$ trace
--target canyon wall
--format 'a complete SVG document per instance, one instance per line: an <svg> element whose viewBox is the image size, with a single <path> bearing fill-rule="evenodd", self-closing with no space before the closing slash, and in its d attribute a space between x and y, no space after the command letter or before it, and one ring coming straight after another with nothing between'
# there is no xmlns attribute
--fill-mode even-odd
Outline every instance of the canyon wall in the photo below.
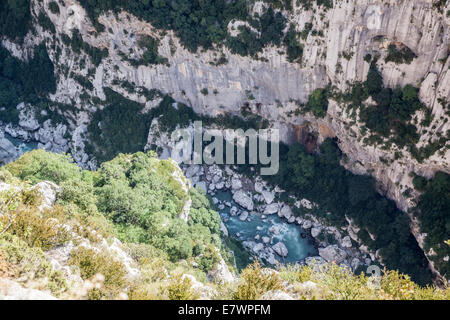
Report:
<svg viewBox="0 0 450 320"><path fill-rule="evenodd" d="M127 92L120 84L127 82L150 89L157 89L192 107L196 112L211 115L227 113L240 114L241 107L245 105L280 129L283 140L289 143L296 141L299 128L306 128L308 132L317 133L320 142L327 137L337 137L340 149L348 156L343 165L355 173L369 173L379 182L379 190L395 201L403 211L413 207L418 194L412 190L412 197L404 197L405 190L413 189L411 171L429 178L439 171L450 173L448 144L420 163L409 152L393 147L387 150L379 146L365 145L362 141L361 124L352 120L343 104L330 100L326 118L318 119L311 114L295 115L299 103L305 103L313 90L331 85L342 91L347 90L352 82L366 80L370 64L363 58L368 54L381 56L377 65L383 76L385 86L393 88L410 84L420 88L420 99L432 112L433 120L419 140L418 148L436 140L450 129L447 100L450 96L450 28L449 3L442 13L433 7L433 0L400 1L366 0L335 1L332 9L325 10L314 5L309 11L295 5L291 12L283 12L299 33L304 30L307 23L312 23L312 29L322 31L314 36L311 32L302 43L304 47L302 63L290 63L281 48L266 47L258 60L233 54L226 48L219 46L213 50L199 50L193 53L184 48L171 30L163 32L125 12L119 14L107 13L98 18L106 30L98 34L78 1L60 0L60 14L54 14L48 8L49 0L39 1L32 0L32 9L35 15L43 9L56 27L56 34L49 33L36 24L36 33L29 33L21 46L5 38L2 43L16 56L25 60L29 58L35 45L46 39L48 51L57 71L65 68L67 72L58 72L59 78L57 92L50 97L54 101L74 104L79 112L67 114L73 136L69 146L78 162L88 162L82 151L83 139L90 116L96 107L80 98L84 88L73 79L73 74L87 76L89 69L96 68L91 80L95 88L89 91L91 97L105 98L103 87L109 87L129 98L147 104L148 109L155 106L156 101L148 101L140 94ZM108 55L97 68L92 63L80 64L79 59L61 40L62 33L70 36L73 28L79 30L85 42L95 47L108 49ZM160 39L159 54L168 60L167 64L134 66L122 58L124 54L132 59L143 56L136 40L144 34ZM391 43L409 48L417 57L409 65L383 61ZM419 244L423 245L423 238L414 221L411 226ZM259 13L265 4L257 1L252 9ZM64 48L58 56L52 42ZM417 112L418 122L425 117L424 112ZM221 56L228 62L221 64L215 63ZM393 158L396 151L403 153L400 159ZM205 87L210 94L200 93ZM425 129L418 125L419 132Z"/></svg>

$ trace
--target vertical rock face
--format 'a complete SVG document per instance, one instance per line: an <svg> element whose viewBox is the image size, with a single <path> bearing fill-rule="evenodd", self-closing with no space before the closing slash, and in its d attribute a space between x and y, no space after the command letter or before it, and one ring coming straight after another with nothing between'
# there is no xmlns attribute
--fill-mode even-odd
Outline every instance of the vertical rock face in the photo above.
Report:
<svg viewBox="0 0 450 320"><path fill-rule="evenodd" d="M433 119L426 128L419 125L425 114L417 114L419 131L426 130L416 147L422 147L446 134L450 128L447 103L450 97L449 45L450 41L450 17L446 13L450 8L448 3L440 13L433 5L434 0L349 0L335 1L332 9L319 8L314 5L310 11L298 6L294 0L292 12L283 12L299 33L310 23L315 33L311 32L302 40L303 58L301 63L290 63L280 48L266 47L258 60L234 54L224 47L193 53L182 47L179 40L172 31L163 32L125 12L116 15L108 13L99 17L99 22L105 26L105 31L97 33L81 5L75 0L60 0L60 14L54 14L49 11L46 1L31 0L32 12L44 11L55 26L56 34L51 34L36 24L38 32L27 36L21 46L5 38L1 42L14 56L27 60L30 56L33 47L45 39L50 56L57 70L68 69L68 72L60 72L57 92L50 98L55 101L73 104L80 110L78 114L65 114L69 120L72 141L67 142L78 162L87 163L88 159L78 150L85 146L82 140L92 113L97 108L79 97L85 91L72 75L90 76L89 69L94 70L90 78L94 88L86 92L92 97L105 98L103 87L109 87L129 98L144 103L148 109L156 104L135 92L129 92L121 85L126 82L149 89L157 89L190 106L197 112L213 116L225 113L239 114L243 105L247 105L250 111L263 117L279 128L282 140L289 143L299 139L295 128L318 133L319 143L328 137L337 137L340 148L347 155L348 161L343 165L357 174L369 173L377 179L380 191L396 201L399 208L406 210L414 205L415 191L409 199L402 194L408 189L412 189L411 171L430 178L438 171L450 172L450 150L445 146L420 163L406 150L385 150L379 146L363 145L362 127L347 115L345 107L330 99L326 118L316 119L311 114L301 115L296 113L298 102L305 103L312 92L329 84L344 92L352 82L365 80L369 69L366 55L380 55L378 67L383 76L385 85L392 88L412 84L420 89L420 98L431 112ZM108 56L96 67L85 54L86 64L80 64L75 54L60 40L63 34L70 35L73 28L78 29L84 41L95 48L108 49ZM140 58L143 53L137 44L137 38L143 35L149 35L160 40L158 52L169 63L147 66L133 66L122 57ZM384 61L390 44L409 48L417 57L409 64L399 64ZM218 66L212 62L223 54L227 62ZM23 122L21 127L36 130L35 123ZM423 239L418 228L413 228L416 238ZM257 1L253 11L260 11L263 5ZM395 160L394 151L401 151L403 157ZM58 54L52 43L62 47ZM250 201L242 196L242 200L250 207ZM210 94L200 94L205 87ZM379 159L389 159L388 165ZM36 138L46 139L43 133ZM235 20L234 25L243 24Z"/></svg>

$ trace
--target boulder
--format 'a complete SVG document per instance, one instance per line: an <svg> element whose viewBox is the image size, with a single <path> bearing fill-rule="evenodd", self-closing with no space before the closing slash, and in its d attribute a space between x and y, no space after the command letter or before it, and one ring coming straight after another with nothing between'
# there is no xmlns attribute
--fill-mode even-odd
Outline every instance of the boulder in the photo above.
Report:
<svg viewBox="0 0 450 320"><path fill-rule="evenodd" d="M191 178L197 175L200 171L200 166L198 165L190 165L186 170L185 174L187 178Z"/></svg>
<svg viewBox="0 0 450 320"><path fill-rule="evenodd" d="M315 238L320 234L322 230L320 229L322 228L314 227L312 228L311 229L311 236Z"/></svg>
<svg viewBox="0 0 450 320"><path fill-rule="evenodd" d="M272 246L272 248L278 255L282 257L286 257L288 254L288 250L284 243L283 242L279 242Z"/></svg>
<svg viewBox="0 0 450 320"><path fill-rule="evenodd" d="M219 182L215 185L217 190L220 190L224 188L225 186L224 182L221 181Z"/></svg>
<svg viewBox="0 0 450 320"><path fill-rule="evenodd" d="M286 205L284 205L281 209L279 214L280 216L285 218L289 220L292 216L293 218L293 214L291 209L290 206ZM295 217L294 218L295 220Z"/></svg>
<svg viewBox="0 0 450 320"><path fill-rule="evenodd" d="M197 188L203 189L206 193L207 189L206 182L202 181L200 181L194 186Z"/></svg>
<svg viewBox="0 0 450 320"><path fill-rule="evenodd" d="M304 221L302 225L302 228L306 230L306 229L310 229L312 226L312 222L310 221Z"/></svg>
<svg viewBox="0 0 450 320"><path fill-rule="evenodd" d="M314 256L312 257L307 257L305 260L305 264L309 266L321 265L326 263L326 261L320 256Z"/></svg>
<svg viewBox="0 0 450 320"><path fill-rule="evenodd" d="M231 216L235 216L238 212L239 210L238 208L233 206L230 210L230 214Z"/></svg>
<svg viewBox="0 0 450 320"><path fill-rule="evenodd" d="M19 154L16 148L9 140L5 138L2 132L0 132L0 165L8 163L15 160L19 155Z"/></svg>
<svg viewBox="0 0 450 320"><path fill-rule="evenodd" d="M271 204L273 201L275 197L275 193L268 191L262 191L262 195L264 199L267 204Z"/></svg>
<svg viewBox="0 0 450 320"><path fill-rule="evenodd" d="M257 253L263 249L264 247L265 246L261 243L258 243L254 245L253 248L252 247L253 252Z"/></svg>
<svg viewBox="0 0 450 320"><path fill-rule="evenodd" d="M317 289L317 284L315 282L309 281L308 281L301 283L300 286L301 289L307 291L311 291L315 289L316 287Z"/></svg>
<svg viewBox="0 0 450 320"><path fill-rule="evenodd" d="M312 204L309 200L305 199L302 199L300 202L301 206L306 208L308 209L312 209Z"/></svg>
<svg viewBox="0 0 450 320"><path fill-rule="evenodd" d="M220 259L219 262L214 268L214 269L209 271L207 275L208 279L220 284L226 283L230 283L235 281L235 279L233 275L230 271L228 267L222 257L220 255Z"/></svg>
<svg viewBox="0 0 450 320"><path fill-rule="evenodd" d="M240 214L239 219L239 220L243 221L247 220L249 213L246 211L244 211Z"/></svg>
<svg viewBox="0 0 450 320"><path fill-rule="evenodd" d="M260 182L255 182L254 187L255 191L259 193L262 193L263 191L263 184Z"/></svg>
<svg viewBox="0 0 450 320"><path fill-rule="evenodd" d="M325 248L319 248L319 255L323 258L328 262L334 262L338 264L342 263L347 256L347 253L336 245L331 245Z"/></svg>
<svg viewBox="0 0 450 320"><path fill-rule="evenodd" d="M353 258L350 265L351 265L352 270L355 271L356 271L361 264L362 264L360 260L357 258Z"/></svg>
<svg viewBox="0 0 450 320"><path fill-rule="evenodd" d="M229 233L227 228L223 221L221 221L220 225L220 229L225 237L228 237Z"/></svg>
<svg viewBox="0 0 450 320"><path fill-rule="evenodd" d="M270 238L266 236L264 236L262 237L262 241L265 245L266 244L270 243Z"/></svg>
<svg viewBox="0 0 450 320"><path fill-rule="evenodd" d="M239 190L233 194L233 200L238 204L244 208L251 211L254 209L254 204L252 198L245 193L244 191L240 190Z"/></svg>
<svg viewBox="0 0 450 320"><path fill-rule="evenodd" d="M276 235L280 234L280 230L279 226L274 225L272 226L267 230L271 233L275 235Z"/></svg>
<svg viewBox="0 0 450 320"><path fill-rule="evenodd" d="M237 177L233 177L231 180L231 186L232 190L237 190L242 188L242 184L241 180Z"/></svg>
<svg viewBox="0 0 450 320"><path fill-rule="evenodd" d="M279 206L277 203L273 203L268 205L267 205L264 210L264 215L270 215L274 214L278 212Z"/></svg>
<svg viewBox="0 0 450 320"><path fill-rule="evenodd" d="M345 248L351 248L352 246L351 238L349 236L345 236L342 240L341 242L341 246Z"/></svg>

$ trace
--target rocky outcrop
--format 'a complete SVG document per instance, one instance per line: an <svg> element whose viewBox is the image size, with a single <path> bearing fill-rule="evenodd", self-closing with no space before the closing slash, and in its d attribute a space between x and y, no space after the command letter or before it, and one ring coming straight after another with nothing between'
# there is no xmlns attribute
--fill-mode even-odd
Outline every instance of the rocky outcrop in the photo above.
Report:
<svg viewBox="0 0 450 320"><path fill-rule="evenodd" d="M254 206L252 198L249 196L248 196L246 192L242 190L239 190L233 194L233 200L238 204L244 208L251 211L254 209Z"/></svg>
<svg viewBox="0 0 450 320"><path fill-rule="evenodd" d="M288 254L288 250L283 242L279 242L272 246L272 248L278 255L282 257L286 257Z"/></svg>
<svg viewBox="0 0 450 320"><path fill-rule="evenodd" d="M342 263L347 256L346 252L338 247L337 245L332 245L325 248L319 248L319 255L323 258L328 262L334 262L338 264Z"/></svg>
<svg viewBox="0 0 450 320"><path fill-rule="evenodd" d="M15 281L4 278L0 278L0 300L58 300L57 298L46 292L34 289L25 288L17 282Z"/></svg>

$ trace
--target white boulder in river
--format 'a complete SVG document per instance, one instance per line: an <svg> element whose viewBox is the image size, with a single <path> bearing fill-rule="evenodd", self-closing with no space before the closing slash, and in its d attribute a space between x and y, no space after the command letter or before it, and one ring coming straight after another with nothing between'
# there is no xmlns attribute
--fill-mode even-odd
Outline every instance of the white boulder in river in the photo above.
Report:
<svg viewBox="0 0 450 320"><path fill-rule="evenodd" d="M284 218L289 219L293 216L292 210L291 210L290 206L286 205L284 205L281 209L279 213L279 216Z"/></svg>
<svg viewBox="0 0 450 320"><path fill-rule="evenodd" d="M265 216L266 215L269 215L274 214L278 212L279 207L277 203L274 203L267 205L264 211Z"/></svg>
<svg viewBox="0 0 450 320"><path fill-rule="evenodd" d="M284 243L283 242L279 242L272 246L272 248L278 255L282 257L286 257L288 254L288 250Z"/></svg>
<svg viewBox="0 0 450 320"><path fill-rule="evenodd" d="M280 233L280 229L279 226L275 225L272 226L267 230L271 233L275 235L278 235Z"/></svg>
<svg viewBox="0 0 450 320"><path fill-rule="evenodd" d="M245 221L248 217L248 213L247 211L243 211L240 215L239 218L241 221Z"/></svg>
<svg viewBox="0 0 450 320"><path fill-rule="evenodd" d="M240 191L235 192L233 196L233 199L236 203L245 208L248 210L252 211L254 208L254 206L252 198L246 194L243 190L238 190Z"/></svg>

